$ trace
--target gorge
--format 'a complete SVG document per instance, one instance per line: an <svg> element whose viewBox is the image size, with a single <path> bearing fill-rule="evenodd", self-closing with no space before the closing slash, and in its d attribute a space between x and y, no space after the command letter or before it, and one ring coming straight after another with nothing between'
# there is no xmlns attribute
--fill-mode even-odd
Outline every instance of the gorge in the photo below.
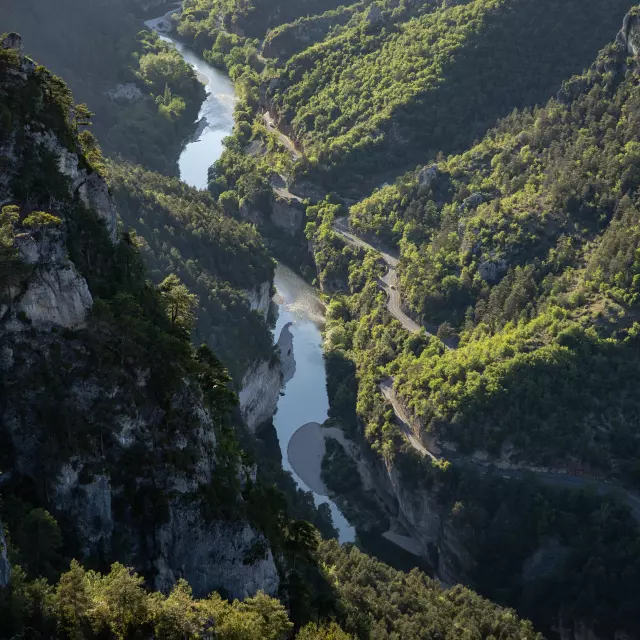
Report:
<svg viewBox="0 0 640 640"><path fill-rule="evenodd" d="M452 0L183 0L180 5L144 0L60 0L54 8L25 0L0 13L0 30L18 31L0 41L0 637L109 637L209 637L212 622L220 639L325 640L508 638L568 640L629 640L640 633L636 596L640 573L639 415L640 194L638 104L640 9L630 0ZM139 613L123 618L116 603L124 591Z"/></svg>
<svg viewBox="0 0 640 640"><path fill-rule="evenodd" d="M292 472L303 490L312 490L295 474L288 459L288 444L293 433L304 424L313 420L323 422L327 417L326 374L324 364L320 329L323 322L323 306L313 289L289 268L278 264L273 283L266 283L264 291L270 293L271 285L275 285L278 319L275 328L276 344L280 344L287 333L291 335L292 343L293 373L288 381L282 383L268 363L257 363L243 378L239 396L241 409L249 427L253 430L273 418L281 449L284 469ZM235 97L232 82L221 71L208 64L197 54L172 36L171 11L159 18L146 21L147 26L158 31L162 39L173 44L187 62L206 83L207 97L201 109L195 139L186 144L179 161L181 180L198 189L206 189L208 168L218 159L222 152L221 139L232 134ZM354 542L355 532L333 501L314 493L316 504L328 503L342 542ZM270 296L258 295L251 305L266 316L269 312Z"/></svg>

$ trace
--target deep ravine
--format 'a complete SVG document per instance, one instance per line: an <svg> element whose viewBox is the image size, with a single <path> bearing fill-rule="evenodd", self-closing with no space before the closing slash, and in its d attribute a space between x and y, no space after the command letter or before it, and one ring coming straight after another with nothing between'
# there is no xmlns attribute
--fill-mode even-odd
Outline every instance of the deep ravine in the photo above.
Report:
<svg viewBox="0 0 640 640"><path fill-rule="evenodd" d="M282 265L278 265L275 278L278 319L274 336L276 340L288 323L293 338L293 350L296 366L294 375L287 383L283 395L279 399L273 420L281 448L284 469L291 472L297 483L304 490L311 491L294 471L288 459L287 451L290 438L300 426L312 421L321 422L327 419L329 405L326 387L326 374L322 348L322 306L314 290L292 271ZM180 178L189 185L201 189L206 188L208 169L220 156L223 150L222 139L233 132L233 111L236 98L231 80L221 71L208 64L195 52L171 37L169 19L173 12L146 22L147 27L155 30L162 39L173 44L186 61L193 67L206 85L207 97L200 110L198 128L194 138L186 144L179 160ZM317 506L328 502L334 523L338 530L340 542L351 542L355 540L355 530L347 521L335 503L325 497L312 492Z"/></svg>

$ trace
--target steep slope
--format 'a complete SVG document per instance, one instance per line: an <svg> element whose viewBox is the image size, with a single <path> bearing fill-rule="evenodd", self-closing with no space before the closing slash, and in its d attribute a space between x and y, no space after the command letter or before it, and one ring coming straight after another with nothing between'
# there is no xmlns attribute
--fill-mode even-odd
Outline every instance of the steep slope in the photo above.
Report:
<svg viewBox="0 0 640 640"><path fill-rule="evenodd" d="M581 2L477 0L443 4L417 3L419 16L409 3L384 2L360 9L345 27L296 54L272 75L267 94L268 104L278 119L309 156L312 170L320 170L328 189L349 190L357 180L386 179L392 171L442 150L446 153L464 148L514 108L545 101L563 79L589 65L600 48L615 35L620 16L633 4L628 0L611 3Z"/></svg>
<svg viewBox="0 0 640 640"><path fill-rule="evenodd" d="M80 0L65 0L53 3L24 0L20 2L4 2L0 19L0 31L16 31L31 44L33 58L66 79L78 102L86 103L95 114L94 130L106 153L111 156L116 155L169 175L177 175L177 160L184 138L192 133L199 108L205 94L191 67L173 50L145 29L140 14L154 4L137 0L97 0L89 4Z"/></svg>
<svg viewBox="0 0 640 640"><path fill-rule="evenodd" d="M637 635L639 621L630 602L640 567L634 558L638 545L638 395L633 384L640 372L638 334L638 190L637 157L638 8L629 13L616 43L606 46L588 72L570 79L545 107L513 113L462 154L440 159L383 188L350 209L352 231L387 251L399 250L400 295L408 313L444 340L406 331L392 316L378 280L386 271L379 254L353 252L334 223L343 210L328 200L308 209L313 221L308 227L322 271L339 275L347 295L335 297L328 310L327 341L331 413L360 445L364 487L374 491L397 530L409 534L442 579L471 583L484 595L517 607L544 630L574 638ZM358 497L344 488L344 499L357 502Z"/></svg>
<svg viewBox="0 0 640 640"><path fill-rule="evenodd" d="M3 445L0 455L7 522L13 531L23 531L36 506L52 511L60 523L69 552L102 564L117 556L143 570L158 588L169 588L181 575L189 579L198 595L219 587L238 597L264 590L275 594L280 581L267 539L250 524L251 501L257 490L254 469L242 463L229 416L236 397L226 389L230 378L209 349L194 351L188 340L194 299L177 280L167 280L158 288L149 284L131 237L118 235L115 205L103 177L95 169L95 148L83 148L83 111L74 106L65 83L23 56L19 36L7 37L0 52L0 189L2 249L0 325L2 406L0 423ZM17 546L31 553L28 541L16 534Z"/></svg>
<svg viewBox="0 0 640 640"><path fill-rule="evenodd" d="M485 448L497 456L506 447L515 447L519 456L549 467L556 461L615 474L637 483L633 428L638 422L638 409L629 385L637 370L637 250L638 239L636 94L637 59L627 60L626 44L608 47L589 72L566 83L557 97L544 108L507 118L481 142L464 154L436 164L428 184L417 171L352 208L352 223L363 233L375 231L389 244L399 239L401 291L409 309L426 323L450 322L462 335L460 348L440 355L402 358L397 379L401 396L430 433L470 450Z"/></svg>
<svg viewBox="0 0 640 640"><path fill-rule="evenodd" d="M243 416L251 431L270 419L275 412L281 386L280 366L268 324L272 319L271 299L275 266L255 228L224 214L211 197L178 181L125 163L109 163L108 175L123 220L129 229L134 230L141 245L142 256L153 280L158 284L170 274L176 274L200 300L195 311L194 340L198 343L206 343L216 352L230 372L236 384Z"/></svg>

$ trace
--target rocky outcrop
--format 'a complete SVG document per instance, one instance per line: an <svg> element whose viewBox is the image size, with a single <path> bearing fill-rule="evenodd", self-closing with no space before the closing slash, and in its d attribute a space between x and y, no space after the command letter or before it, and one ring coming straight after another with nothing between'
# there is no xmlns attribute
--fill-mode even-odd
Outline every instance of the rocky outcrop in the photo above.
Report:
<svg viewBox="0 0 640 640"><path fill-rule="evenodd" d="M484 202L484 198L483 193L475 192L465 199L462 204L462 209L472 210L477 208L481 204Z"/></svg>
<svg viewBox="0 0 640 640"><path fill-rule="evenodd" d="M382 12L380 8L377 4L373 3L370 7L365 17L366 23L370 26L377 26L383 22L383 16Z"/></svg>
<svg viewBox="0 0 640 640"><path fill-rule="evenodd" d="M437 166L433 165L434 166L426 166L421 169L418 175L418 184L422 187L430 188L438 177L438 170Z"/></svg>
<svg viewBox="0 0 640 640"><path fill-rule="evenodd" d="M155 588L167 592L178 578L184 577L192 587L197 597L205 597L215 588L225 590L231 599L244 599L262 590L271 595L276 595L279 585L279 576L268 541L246 523L204 522L199 512L187 506L183 509L177 508L172 509L169 522L156 533L158 552L154 566L157 573Z"/></svg>
<svg viewBox="0 0 640 640"><path fill-rule="evenodd" d="M395 499L397 510L395 516L404 529L420 544L422 555L433 567L438 578L445 584L468 583L475 564L459 535L446 516L441 505L433 495L423 490L407 489L394 466L378 464L374 476L378 487L383 489Z"/></svg>
<svg viewBox="0 0 640 640"><path fill-rule="evenodd" d="M127 83L125 84L119 84L107 92L107 96L113 101L118 102L130 102L128 103L136 102L143 99L144 95L140 88L135 83Z"/></svg>
<svg viewBox="0 0 640 640"><path fill-rule="evenodd" d="M56 327L74 328L82 325L93 301L87 282L79 273L66 254L64 228L53 230L25 228L18 224L15 228L16 234L14 244L24 265L31 267L25 270L25 278L20 284L9 288L5 304L0 306L0 329L9 332L22 331L30 328L45 329Z"/></svg>
<svg viewBox="0 0 640 640"><path fill-rule="evenodd" d="M286 385L294 376L296 368L296 364L293 349L293 335L290 330L292 323L287 323L282 330L277 345L280 356L280 362L282 378L282 386Z"/></svg>
<svg viewBox="0 0 640 640"><path fill-rule="evenodd" d="M298 235L303 229L303 225L305 210L304 206L296 200L288 200L280 197L276 197L272 206L271 220L276 227L292 237Z"/></svg>
<svg viewBox="0 0 640 640"><path fill-rule="evenodd" d="M247 290L244 292L252 310L260 312L266 316L268 314L272 295L272 283L268 281L261 284L257 289Z"/></svg>
<svg viewBox="0 0 640 640"><path fill-rule="evenodd" d="M240 409L245 423L253 433L261 424L271 419L275 412L281 387L281 372L278 362L260 361L250 368L244 376L242 380L239 396Z"/></svg>
<svg viewBox="0 0 640 640"><path fill-rule="evenodd" d="M67 149L54 134L48 132L44 134L38 133L32 134L34 140L39 147L57 156L58 170L63 177L68 179L71 196L78 196L86 207L94 211L105 224L111 239L115 241L117 234L117 211L115 202L110 193L105 179L97 173L81 166L78 154Z"/></svg>
<svg viewBox="0 0 640 640"><path fill-rule="evenodd" d="M506 271L508 267L506 261L501 258L499 259L490 259L482 261L478 266L478 271L481 277L485 282L492 283L497 282Z"/></svg>
<svg viewBox="0 0 640 640"><path fill-rule="evenodd" d="M30 327L44 329L54 326L69 328L81 326L93 302L86 280L79 274L72 263L56 266L44 266L36 270L29 280L25 292L16 299L12 310L16 318L23 318L29 323L11 322L6 328L18 330Z"/></svg>
<svg viewBox="0 0 640 640"><path fill-rule="evenodd" d="M640 53L640 9L636 6L624 18L622 30L618 33L617 40L625 49L629 55L637 57Z"/></svg>
<svg viewBox="0 0 640 640"><path fill-rule="evenodd" d="M6 539L4 533L3 523L0 520L0 588L7 586L9 582L11 574L11 567L8 559Z"/></svg>

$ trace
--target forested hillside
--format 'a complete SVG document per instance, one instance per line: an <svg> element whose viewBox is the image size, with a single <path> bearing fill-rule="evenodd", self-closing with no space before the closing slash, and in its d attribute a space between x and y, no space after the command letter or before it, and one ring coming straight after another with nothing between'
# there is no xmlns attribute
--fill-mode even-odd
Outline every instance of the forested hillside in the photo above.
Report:
<svg viewBox="0 0 640 640"><path fill-rule="evenodd" d="M195 190L176 179L145 171L142 167L113 162L109 167L109 179L124 222L136 232L142 255L153 280L158 284L169 274L176 274L198 298L194 335L197 342L206 342L215 350L238 382L252 363L259 359L268 360L273 356L272 338L264 314L250 308L248 294L255 295L262 285L270 289L275 266L255 228L247 224L242 224L220 212L215 202L208 194Z"/></svg>
<svg viewBox="0 0 640 640"><path fill-rule="evenodd" d="M389 177L389 172L440 152L450 153L470 144L498 119L518 107L546 101L564 79L589 65L601 47L614 37L622 15L633 3L628 0L609 2L572 0L560 3L550 0L475 0L471 2L419 3L421 16L408 3L382 2L359 11L344 28L295 55L276 71L267 96L270 106L308 154L311 167L327 173L324 178L328 189L349 189L354 179L371 180L371 175Z"/></svg>
<svg viewBox="0 0 640 640"><path fill-rule="evenodd" d="M339 274L350 294L334 298L328 310L327 345L332 416L341 420L356 440L363 437L385 464L401 474L403 490L430 502L422 518L439 509L445 528L440 540L444 551L453 534L469 554L460 568L484 595L516 605L544 629L573 619L607 636L623 628L633 637L639 622L628 594L640 568L633 558L639 543L637 517L640 406L633 382L640 372L638 261L637 85L640 69L637 53L638 13L633 9L617 42L606 46L588 72L569 79L545 106L513 113L461 155L442 156L350 208L353 231L399 253L400 294L409 312L442 339L405 330L391 315L377 280L385 270L372 251L362 261L335 230L334 221L344 210L328 201L309 209L313 220L308 229L324 268ZM378 384L389 380L421 446L433 453L437 463L411 445ZM541 581L526 579L527 561L537 550L563 549ZM627 489L628 494L604 483L590 485L589 478L605 479Z"/></svg>
<svg viewBox="0 0 640 640"><path fill-rule="evenodd" d="M448 323L461 335L460 348L437 355L405 356L397 364L397 382L401 395L427 431L470 450L486 448L497 456L508 441L520 456L544 464L581 464L638 483L635 425L639 425L639 407L630 386L638 370L638 247L637 98L635 88L639 71L635 58L626 66L627 51L619 44L606 49L589 72L564 84L559 96L543 108L511 115L471 150L437 164L427 184L417 171L352 208L352 222L363 233L376 233L385 243L401 247L400 279L403 298L411 311L429 325Z"/></svg>
<svg viewBox="0 0 640 640"><path fill-rule="evenodd" d="M64 78L71 88L77 101L86 103L95 114L94 130L104 151L110 155L120 155L130 161L170 175L177 174L177 157L184 138L192 132L204 91L191 68L175 51L145 29L139 14L143 3L136 0L95 0L90 3L79 0L67 0L53 3L34 0L4 1L0 18L0 30L19 32L30 44L33 58Z"/></svg>

